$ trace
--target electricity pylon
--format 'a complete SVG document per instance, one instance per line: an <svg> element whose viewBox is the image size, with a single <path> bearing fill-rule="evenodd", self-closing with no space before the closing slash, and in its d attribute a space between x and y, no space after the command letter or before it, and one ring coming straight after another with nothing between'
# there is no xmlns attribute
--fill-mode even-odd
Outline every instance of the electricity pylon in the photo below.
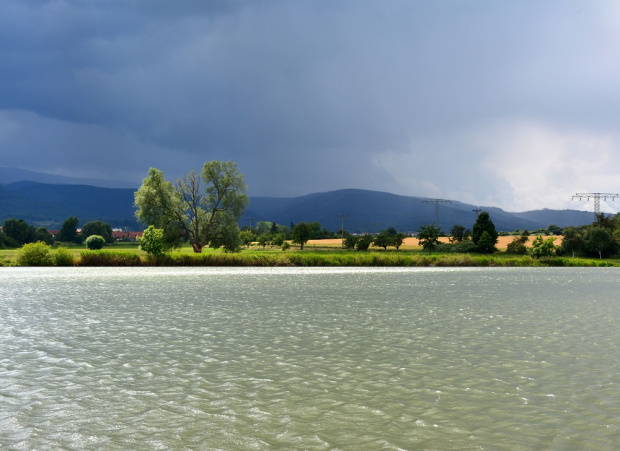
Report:
<svg viewBox="0 0 620 451"><path fill-rule="evenodd" d="M592 197L594 200L594 211L595 221L600 212L600 201L601 197L606 201L608 197L613 201L618 197L620 197L618 194L610 193L577 193L573 195L571 201L578 197L580 201L584 198L586 198L588 202Z"/></svg>
<svg viewBox="0 0 620 451"><path fill-rule="evenodd" d="M434 203L435 205L435 225L438 225L439 221L439 208L438 208L440 203L452 203L452 201L443 199L431 199L427 200L424 200L423 203Z"/></svg>
<svg viewBox="0 0 620 451"><path fill-rule="evenodd" d="M349 216L347 215L349 214L339 214L337 215L340 219L341 217L341 234L342 242L341 246L344 248L344 218Z"/></svg>

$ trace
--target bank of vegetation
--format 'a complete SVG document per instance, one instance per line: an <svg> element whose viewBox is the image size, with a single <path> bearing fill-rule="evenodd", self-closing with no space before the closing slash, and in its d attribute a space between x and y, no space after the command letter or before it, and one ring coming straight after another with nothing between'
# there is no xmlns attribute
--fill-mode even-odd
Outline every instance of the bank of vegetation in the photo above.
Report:
<svg viewBox="0 0 620 451"><path fill-rule="evenodd" d="M546 267L550 266L573 267L589 267L620 266L620 259L583 258L557 255L537 258L531 255L517 255L500 252L492 254L482 254L443 252L426 252L422 250L385 250L352 251L326 247L321 250L299 250L298 246L286 251L252 248L233 253L210 249L200 253L195 253L188 247L180 251L171 252L156 256L147 254L134 246L116 249L91 250L76 246L68 248L64 247L54 248L41 242L28 244L19 249L11 251L0 251L0 263L6 266L59 266L112 267L127 266L212 267L217 266L240 267L495 267Z"/></svg>
<svg viewBox="0 0 620 451"><path fill-rule="evenodd" d="M210 161L204 164L200 173L191 172L174 183L167 181L161 171L151 168L141 187L135 193L136 218L147 227L137 243L118 243L109 224L98 221L88 222L78 229L79 220L71 215L55 235L44 228L26 224L22 219L6 219L0 231L0 264L27 266L385 266L616 266L620 264L620 217L600 214L590 226L560 228L551 224L545 231L514 231L504 250L497 247L500 236L488 212L479 211L471 229L455 224L447 235L434 224L422 225L415 237L416 245L406 244L411 238L391 227L377 234L349 234L343 228L336 232L327 231L317 222L284 225L260 221L254 226L239 228L239 222L248 204L245 181L233 162ZM320 250L304 248L309 241L339 237L339 246Z"/></svg>

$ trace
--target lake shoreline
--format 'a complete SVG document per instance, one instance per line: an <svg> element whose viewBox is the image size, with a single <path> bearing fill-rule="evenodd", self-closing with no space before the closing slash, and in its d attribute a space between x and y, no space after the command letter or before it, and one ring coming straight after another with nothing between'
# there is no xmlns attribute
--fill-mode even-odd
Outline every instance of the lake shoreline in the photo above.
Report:
<svg viewBox="0 0 620 451"><path fill-rule="evenodd" d="M82 252L76 266L211 266L266 267L551 267L598 267L619 266L614 261L564 257L546 257L538 259L528 256L464 254L429 254L417 252L397 252L313 251L231 253L211 253L199 254L173 253L157 257L149 256L144 257L134 253L122 253L102 251Z"/></svg>

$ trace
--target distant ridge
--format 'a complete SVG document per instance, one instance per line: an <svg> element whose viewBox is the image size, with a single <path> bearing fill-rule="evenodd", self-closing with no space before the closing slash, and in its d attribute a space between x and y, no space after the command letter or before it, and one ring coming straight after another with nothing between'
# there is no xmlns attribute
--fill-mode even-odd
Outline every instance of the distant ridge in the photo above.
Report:
<svg viewBox="0 0 620 451"><path fill-rule="evenodd" d="M355 233L374 233L392 227L406 233L418 231L423 224L434 222L435 208L432 203L424 202L428 198L397 195L383 192L355 189L344 189L290 198L262 197L251 197L249 206L240 221L240 225L249 225L249 217L254 225L259 221L274 222L288 226L292 223L318 221L326 230L337 231L341 226L341 215L345 215L344 222L345 230ZM115 227L125 227L135 230L141 230L145 227L135 220L133 203L135 188L109 188L80 184L53 184L30 181L20 181L7 184L0 184L0 223L9 218L23 219L28 223L57 229L69 215L76 216L81 224L94 220L104 221ZM518 213L511 213L495 207L486 208L499 231L534 230L553 224L563 227L573 225L590 224L593 220L593 213L575 210L540 210ZM447 233L456 223L471 229L477 216L473 211L477 206L456 201L439 205L439 226Z"/></svg>
<svg viewBox="0 0 620 451"><path fill-rule="evenodd" d="M404 196L381 192L356 189L346 189L291 198L253 197L244 217L252 217L254 221L270 221L286 225L291 223L317 221L328 230L339 230L341 226L341 219L338 215L347 215L344 219L345 231L361 233L373 233L392 227L404 232L417 232L422 225L434 223L435 217L435 206L424 197ZM502 231L525 230L535 230L553 224L563 227L574 225L590 224L593 220L592 213L575 210L541 210L519 213L511 213L495 207L482 208L489 213L497 229ZM476 215L473 210L480 207L474 205L454 201L439 206L439 225L444 232L449 232L453 225L458 224L470 229L476 221Z"/></svg>
<svg viewBox="0 0 620 451"><path fill-rule="evenodd" d="M77 178L31 171L19 168L5 167L0 167L0 184L9 184L17 182L26 181L50 184L83 185L89 185L98 187L113 188L138 188L133 184L123 181L105 180L86 178Z"/></svg>

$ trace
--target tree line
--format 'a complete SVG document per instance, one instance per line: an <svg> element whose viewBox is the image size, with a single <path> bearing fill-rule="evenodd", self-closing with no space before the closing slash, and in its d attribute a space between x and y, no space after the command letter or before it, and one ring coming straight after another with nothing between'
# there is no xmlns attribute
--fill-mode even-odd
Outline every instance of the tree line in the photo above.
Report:
<svg viewBox="0 0 620 451"><path fill-rule="evenodd" d="M48 245L53 245L57 243L66 243L81 244L87 242L87 244L94 243L88 248L100 248L107 243L114 243L114 239L111 226L101 221L92 221L85 223L78 234L79 219L73 216L69 216L63 223L62 227L55 236L45 227L37 227L31 224L27 224L23 219L10 218L5 220L0 231L0 247L16 248L31 243L42 242ZM93 236L99 237L88 241Z"/></svg>

